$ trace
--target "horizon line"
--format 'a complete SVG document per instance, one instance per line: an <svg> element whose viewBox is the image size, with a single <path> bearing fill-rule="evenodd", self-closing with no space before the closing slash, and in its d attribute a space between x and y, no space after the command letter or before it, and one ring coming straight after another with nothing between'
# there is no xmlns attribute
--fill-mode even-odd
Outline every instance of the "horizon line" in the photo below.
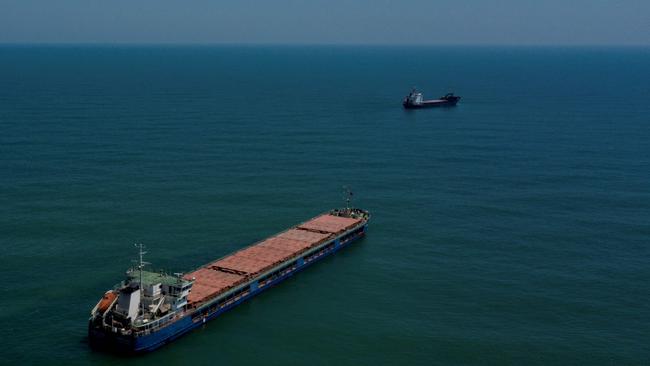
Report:
<svg viewBox="0 0 650 366"><path fill-rule="evenodd" d="M585 43L473 43L375 43L371 42L367 43L336 43L318 42L314 43L292 42L122 42L120 41L114 42L16 42L12 41L8 42L0 41L0 46L159 46L182 47L193 47L200 46L204 47L227 46L251 46L312 47L423 47L477 47L532 48L650 48L650 44L636 43L615 44Z"/></svg>

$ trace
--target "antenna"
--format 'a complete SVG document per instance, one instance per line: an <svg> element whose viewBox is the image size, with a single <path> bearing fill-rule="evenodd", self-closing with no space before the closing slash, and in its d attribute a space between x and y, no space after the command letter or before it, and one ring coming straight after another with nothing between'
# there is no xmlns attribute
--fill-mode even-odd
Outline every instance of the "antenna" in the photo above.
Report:
<svg viewBox="0 0 650 366"><path fill-rule="evenodd" d="M139 263L137 267L139 271L140 283L139 282L140 292L140 305L142 314L142 318L144 321L144 316L145 314L144 309L143 294L144 290L143 281L143 270L146 264L151 264L144 261L143 258L146 253L144 244L139 243L135 243L135 247L139 249Z"/></svg>
<svg viewBox="0 0 650 366"><path fill-rule="evenodd" d="M350 209L350 203L352 199L353 195L353 193L349 186L344 185L342 188L343 192L343 197L346 203L346 210L349 211Z"/></svg>

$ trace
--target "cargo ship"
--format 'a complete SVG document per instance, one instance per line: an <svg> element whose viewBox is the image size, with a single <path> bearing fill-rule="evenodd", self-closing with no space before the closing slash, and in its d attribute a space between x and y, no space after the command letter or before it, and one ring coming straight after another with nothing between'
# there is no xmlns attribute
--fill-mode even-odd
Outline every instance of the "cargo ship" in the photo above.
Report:
<svg viewBox="0 0 650 366"><path fill-rule="evenodd" d="M452 93L449 93L443 96L438 99L430 100L424 100L422 93L417 91L418 90L414 89L404 98L403 103L402 103L405 109L415 109L435 107L450 106L455 106L462 97L456 96Z"/></svg>
<svg viewBox="0 0 650 366"><path fill-rule="evenodd" d="M217 317L221 314L297 273L309 266L347 246L365 236L370 215L367 211L355 208L344 208L329 211L277 234L205 265L189 273L170 274L160 271L149 271L144 269L148 263L143 261L143 246L139 246L139 262L126 272L126 278L112 289L106 292L91 312L88 327L89 342L92 347L127 353L145 353L156 349Z"/></svg>

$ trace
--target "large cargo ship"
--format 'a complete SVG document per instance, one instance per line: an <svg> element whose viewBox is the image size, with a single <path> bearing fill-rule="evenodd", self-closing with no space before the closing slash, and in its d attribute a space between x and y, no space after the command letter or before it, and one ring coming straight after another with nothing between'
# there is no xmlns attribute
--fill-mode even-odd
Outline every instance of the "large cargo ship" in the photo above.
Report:
<svg viewBox="0 0 650 366"><path fill-rule="evenodd" d="M418 109L425 108L438 107L455 106L462 97L455 96L452 92L440 97L439 99L427 100L424 99L422 93L414 89L404 98L402 105L406 109Z"/></svg>
<svg viewBox="0 0 650 366"><path fill-rule="evenodd" d="M154 350L175 339L300 271L308 266L337 251L365 235L369 218L368 211L352 208L345 208L330 211L236 252L216 260L186 274L171 274L144 270L143 249L140 245L140 262L126 273L126 279L105 294L91 312L88 328L90 346L130 353L141 353Z"/></svg>

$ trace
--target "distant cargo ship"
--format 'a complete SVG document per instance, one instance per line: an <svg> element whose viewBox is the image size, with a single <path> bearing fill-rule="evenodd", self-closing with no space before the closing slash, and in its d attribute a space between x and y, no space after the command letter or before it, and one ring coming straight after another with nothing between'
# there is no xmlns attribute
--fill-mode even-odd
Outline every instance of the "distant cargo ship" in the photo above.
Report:
<svg viewBox="0 0 650 366"><path fill-rule="evenodd" d="M255 244L212 262L190 273L172 275L161 272L144 271L143 251L140 245L140 264L127 271L125 280L106 293L92 310L88 328L90 346L132 353L141 353L151 351L175 339L289 277L310 265L346 246L365 235L370 214L363 209L345 208L330 211Z"/></svg>
<svg viewBox="0 0 650 366"><path fill-rule="evenodd" d="M462 97L456 96L452 93L449 93L443 96L438 99L432 100L424 100L421 92L419 92L414 88L405 98L403 101L404 108L409 109L414 109L434 107L449 106L455 106Z"/></svg>

